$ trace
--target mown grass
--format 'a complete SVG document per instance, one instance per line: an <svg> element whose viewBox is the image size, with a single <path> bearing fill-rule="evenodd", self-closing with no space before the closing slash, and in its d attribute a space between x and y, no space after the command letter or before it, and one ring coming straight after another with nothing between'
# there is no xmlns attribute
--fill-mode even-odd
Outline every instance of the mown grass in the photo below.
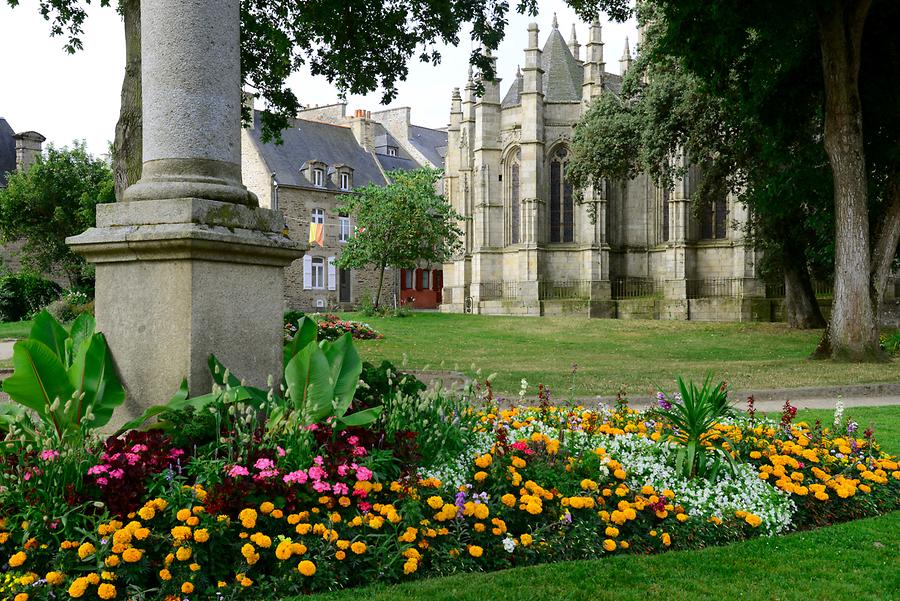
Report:
<svg viewBox="0 0 900 601"><path fill-rule="evenodd" d="M649 599L684 600L707 599L788 600L836 600L845 599L881 601L898 598L900 587L900 511L887 515L779 537L759 538L723 547L666 553L652 556L615 556L593 561L568 562L483 574L467 574L418 581L395 586L378 586L299 598L311 601L339 601L363 599L370 601L487 601L645 600Z"/></svg>
<svg viewBox="0 0 900 601"><path fill-rule="evenodd" d="M719 323L594 319L574 317L547 317L539 318L428 313L416 313L407 318L368 318L350 314L352 318L366 321L386 336L383 340L359 342L358 347L366 359L386 358L399 364L406 357L410 368L448 369L473 374L473 367L481 369L484 376L496 372L495 389L504 394L515 394L523 377L534 387L540 382L550 385L554 398L601 395L608 398L624 387L632 394L643 395L655 393L657 385L672 390L677 375L701 380L710 370L739 390L900 381L900 360L877 364L834 363L807 359L821 336L821 331L798 331L777 323ZM572 378L572 364L577 364L577 375Z"/></svg>
<svg viewBox="0 0 900 601"><path fill-rule="evenodd" d="M17 339L27 337L31 330L32 322L30 321L21 321L19 322L0 322L0 340L5 339Z"/></svg>

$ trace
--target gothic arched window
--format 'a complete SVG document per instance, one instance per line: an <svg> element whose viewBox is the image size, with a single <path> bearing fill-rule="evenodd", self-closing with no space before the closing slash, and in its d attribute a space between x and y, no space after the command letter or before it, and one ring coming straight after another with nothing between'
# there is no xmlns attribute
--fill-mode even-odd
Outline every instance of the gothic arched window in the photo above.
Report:
<svg viewBox="0 0 900 601"><path fill-rule="evenodd" d="M514 152L510 153L508 161L508 180L507 194L508 236L509 244L518 244L520 241L521 216L520 177L521 150L517 148Z"/></svg>
<svg viewBox="0 0 900 601"><path fill-rule="evenodd" d="M572 186L565 177L565 167L569 158L568 150L564 147L560 147L553 152L550 164L550 242L574 242L574 203Z"/></svg>

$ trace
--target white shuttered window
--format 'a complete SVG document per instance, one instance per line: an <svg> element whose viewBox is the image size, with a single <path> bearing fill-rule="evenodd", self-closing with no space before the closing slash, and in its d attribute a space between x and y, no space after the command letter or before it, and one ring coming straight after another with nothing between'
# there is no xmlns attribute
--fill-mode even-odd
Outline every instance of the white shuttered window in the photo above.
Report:
<svg viewBox="0 0 900 601"><path fill-rule="evenodd" d="M312 285L312 257L309 255L305 255L303 258L303 289L307 290L311 289Z"/></svg>
<svg viewBox="0 0 900 601"><path fill-rule="evenodd" d="M328 257L328 269L327 280L328 290L336 290L337 284L336 269L335 262L335 258L335 256Z"/></svg>

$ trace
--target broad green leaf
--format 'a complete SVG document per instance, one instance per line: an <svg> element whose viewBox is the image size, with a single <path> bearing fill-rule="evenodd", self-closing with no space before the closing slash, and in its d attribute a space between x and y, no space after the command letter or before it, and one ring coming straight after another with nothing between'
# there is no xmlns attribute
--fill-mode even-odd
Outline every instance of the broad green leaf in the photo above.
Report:
<svg viewBox="0 0 900 601"><path fill-rule="evenodd" d="M379 406L367 409L348 415L338 418L338 422L344 427L359 427L367 425L375 421L381 413L383 408L382 406Z"/></svg>
<svg viewBox="0 0 900 601"><path fill-rule="evenodd" d="M208 359L208 364L213 381L220 386L224 387L226 386L233 388L241 386L241 381L220 362L215 355L211 354ZM227 381L225 377L226 371L228 376Z"/></svg>
<svg viewBox="0 0 900 601"><path fill-rule="evenodd" d="M285 376L288 397L295 408L300 410L311 423L315 423L324 419L331 415L333 410L332 401L334 397L328 360L323 351L316 344L309 344L293 357L286 367Z"/></svg>
<svg viewBox="0 0 900 601"><path fill-rule="evenodd" d="M75 356L80 350L82 346L92 337L95 332L95 319L88 313L83 313L76 318L70 329L69 340L67 346L67 359L66 366L71 366Z"/></svg>
<svg viewBox="0 0 900 601"><path fill-rule="evenodd" d="M298 321L298 331L291 340L284 345L284 365L287 365L290 360L302 349L308 345L316 343L318 331L318 327L315 321L305 316Z"/></svg>
<svg viewBox="0 0 900 601"><path fill-rule="evenodd" d="M63 404L71 398L75 389L71 384L59 356L42 342L32 339L24 339L15 343L13 349L13 358L14 374L5 380L2 384L3 391L7 393L11 399L35 411L45 420L52 418L47 413L47 407L58 398ZM53 423L59 431L59 424Z"/></svg>
<svg viewBox="0 0 900 601"><path fill-rule="evenodd" d="M353 400L357 389L362 368L362 362L353 344L351 333L346 333L337 340L323 349L330 365L331 377L333 382L335 415L340 418L348 409Z"/></svg>
<svg viewBox="0 0 900 601"><path fill-rule="evenodd" d="M65 342L69 335L56 319L46 311L41 311L34 319L29 338L40 342L47 346L59 359L62 364L65 364L66 358Z"/></svg>
<svg viewBox="0 0 900 601"><path fill-rule="evenodd" d="M83 394L83 398L73 406L73 422L78 423L90 407L95 419L88 425L92 428L98 428L108 423L115 408L125 401L125 393L117 374L103 333L95 333L76 355L69 373L69 379L78 394Z"/></svg>

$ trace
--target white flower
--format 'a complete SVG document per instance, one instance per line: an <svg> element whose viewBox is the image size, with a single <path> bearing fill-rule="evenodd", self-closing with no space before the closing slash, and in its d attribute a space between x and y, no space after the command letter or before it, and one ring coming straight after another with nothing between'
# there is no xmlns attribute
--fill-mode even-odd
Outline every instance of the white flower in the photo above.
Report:
<svg viewBox="0 0 900 601"><path fill-rule="evenodd" d="M517 544L515 540L508 537L503 540L503 546L505 550L509 553L513 552Z"/></svg>

